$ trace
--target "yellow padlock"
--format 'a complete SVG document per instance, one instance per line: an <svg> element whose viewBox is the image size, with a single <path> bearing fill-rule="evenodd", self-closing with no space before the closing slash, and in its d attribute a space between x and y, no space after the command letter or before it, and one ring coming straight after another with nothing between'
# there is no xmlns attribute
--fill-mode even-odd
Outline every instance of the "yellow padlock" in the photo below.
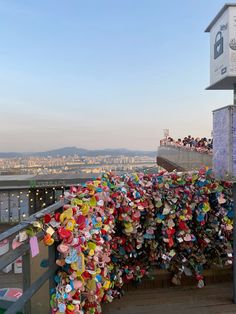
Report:
<svg viewBox="0 0 236 314"><path fill-rule="evenodd" d="M70 218L72 219L69 219L66 225L65 229L68 230L73 231L75 225L75 221L74 218Z"/></svg>
<svg viewBox="0 0 236 314"><path fill-rule="evenodd" d="M72 208L70 208L66 210L60 215L60 220L62 223L65 219L69 219L73 216L73 212Z"/></svg>
<svg viewBox="0 0 236 314"><path fill-rule="evenodd" d="M82 206L81 210L84 217L85 216L89 213L89 211L90 207L89 207L88 203L84 203Z"/></svg>
<svg viewBox="0 0 236 314"><path fill-rule="evenodd" d="M108 280L106 280L103 285L103 288L106 290L108 290L110 286L110 281Z"/></svg>
<svg viewBox="0 0 236 314"><path fill-rule="evenodd" d="M67 307L68 310L73 311L75 308L76 307L72 304L68 304Z"/></svg>

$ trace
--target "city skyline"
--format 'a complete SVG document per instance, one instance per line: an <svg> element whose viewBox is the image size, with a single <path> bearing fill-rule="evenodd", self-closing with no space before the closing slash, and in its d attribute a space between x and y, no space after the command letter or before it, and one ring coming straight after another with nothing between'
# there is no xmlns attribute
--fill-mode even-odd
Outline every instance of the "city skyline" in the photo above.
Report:
<svg viewBox="0 0 236 314"><path fill-rule="evenodd" d="M205 28L226 2L221 0L198 1L188 0L167 2L163 0L131 1L120 0L111 2L107 0L85 2L81 1L44 1L28 3L0 0L0 38L1 42L0 57L0 109L0 152L35 152L69 146L75 146L87 149L123 148L155 151L163 134L163 129L169 129L171 137L182 138L189 134L195 137L210 137L212 128L212 110L233 103L232 91L205 91L210 82L209 59L210 54L209 41L209 34L204 33Z"/></svg>

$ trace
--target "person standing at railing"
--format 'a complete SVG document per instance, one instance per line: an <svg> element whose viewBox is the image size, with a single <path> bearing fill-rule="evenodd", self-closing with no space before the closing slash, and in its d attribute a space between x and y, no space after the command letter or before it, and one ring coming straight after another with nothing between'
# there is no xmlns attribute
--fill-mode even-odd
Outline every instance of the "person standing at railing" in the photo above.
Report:
<svg viewBox="0 0 236 314"><path fill-rule="evenodd" d="M186 137L182 140L180 138L177 140L175 140L171 137L165 138L161 140L160 141L160 146L169 146L182 147L188 150L191 150L196 151L202 153L212 153L213 145L213 140L211 139L207 139L206 137L202 138L195 138L190 135L189 135Z"/></svg>
<svg viewBox="0 0 236 314"><path fill-rule="evenodd" d="M208 150L212 150L213 148L213 139L208 139L208 143L207 146Z"/></svg>

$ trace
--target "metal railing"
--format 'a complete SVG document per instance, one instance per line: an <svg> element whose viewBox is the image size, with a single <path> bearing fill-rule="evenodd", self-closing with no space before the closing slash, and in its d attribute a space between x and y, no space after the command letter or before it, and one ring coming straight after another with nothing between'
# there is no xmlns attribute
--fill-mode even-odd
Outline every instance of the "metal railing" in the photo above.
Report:
<svg viewBox="0 0 236 314"><path fill-rule="evenodd" d="M7 307L5 314L14 314L22 310L24 314L29 314L33 313L31 309L31 299L33 295L35 295L45 282L49 281L49 287L48 296L50 291L54 286L54 275L58 267L55 262L55 245L49 246L48 249L48 256L46 257L48 261L48 269L38 278L32 283L31 276L31 260L29 239L28 239L15 249L11 249L0 257L0 270L4 269L5 267L14 262L17 258L22 257L23 295L13 303L8 301L1 302L1 306ZM46 214L49 214L61 209L66 202L67 201L62 200L32 215L26 220L21 222L17 225L11 228L0 234L0 242L4 240L8 240L11 245L13 238L20 232L24 230L28 227L35 221L41 218ZM44 234L43 231L39 231L36 235L39 241L42 240Z"/></svg>

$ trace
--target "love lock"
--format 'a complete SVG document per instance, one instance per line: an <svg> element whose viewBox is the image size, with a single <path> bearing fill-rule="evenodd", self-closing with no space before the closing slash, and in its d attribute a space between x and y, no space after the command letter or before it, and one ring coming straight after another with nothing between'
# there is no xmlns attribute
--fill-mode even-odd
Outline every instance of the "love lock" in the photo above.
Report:
<svg viewBox="0 0 236 314"><path fill-rule="evenodd" d="M223 38L222 33L220 30L216 35L215 39L214 50L214 59L217 59L222 53L223 55Z"/></svg>

